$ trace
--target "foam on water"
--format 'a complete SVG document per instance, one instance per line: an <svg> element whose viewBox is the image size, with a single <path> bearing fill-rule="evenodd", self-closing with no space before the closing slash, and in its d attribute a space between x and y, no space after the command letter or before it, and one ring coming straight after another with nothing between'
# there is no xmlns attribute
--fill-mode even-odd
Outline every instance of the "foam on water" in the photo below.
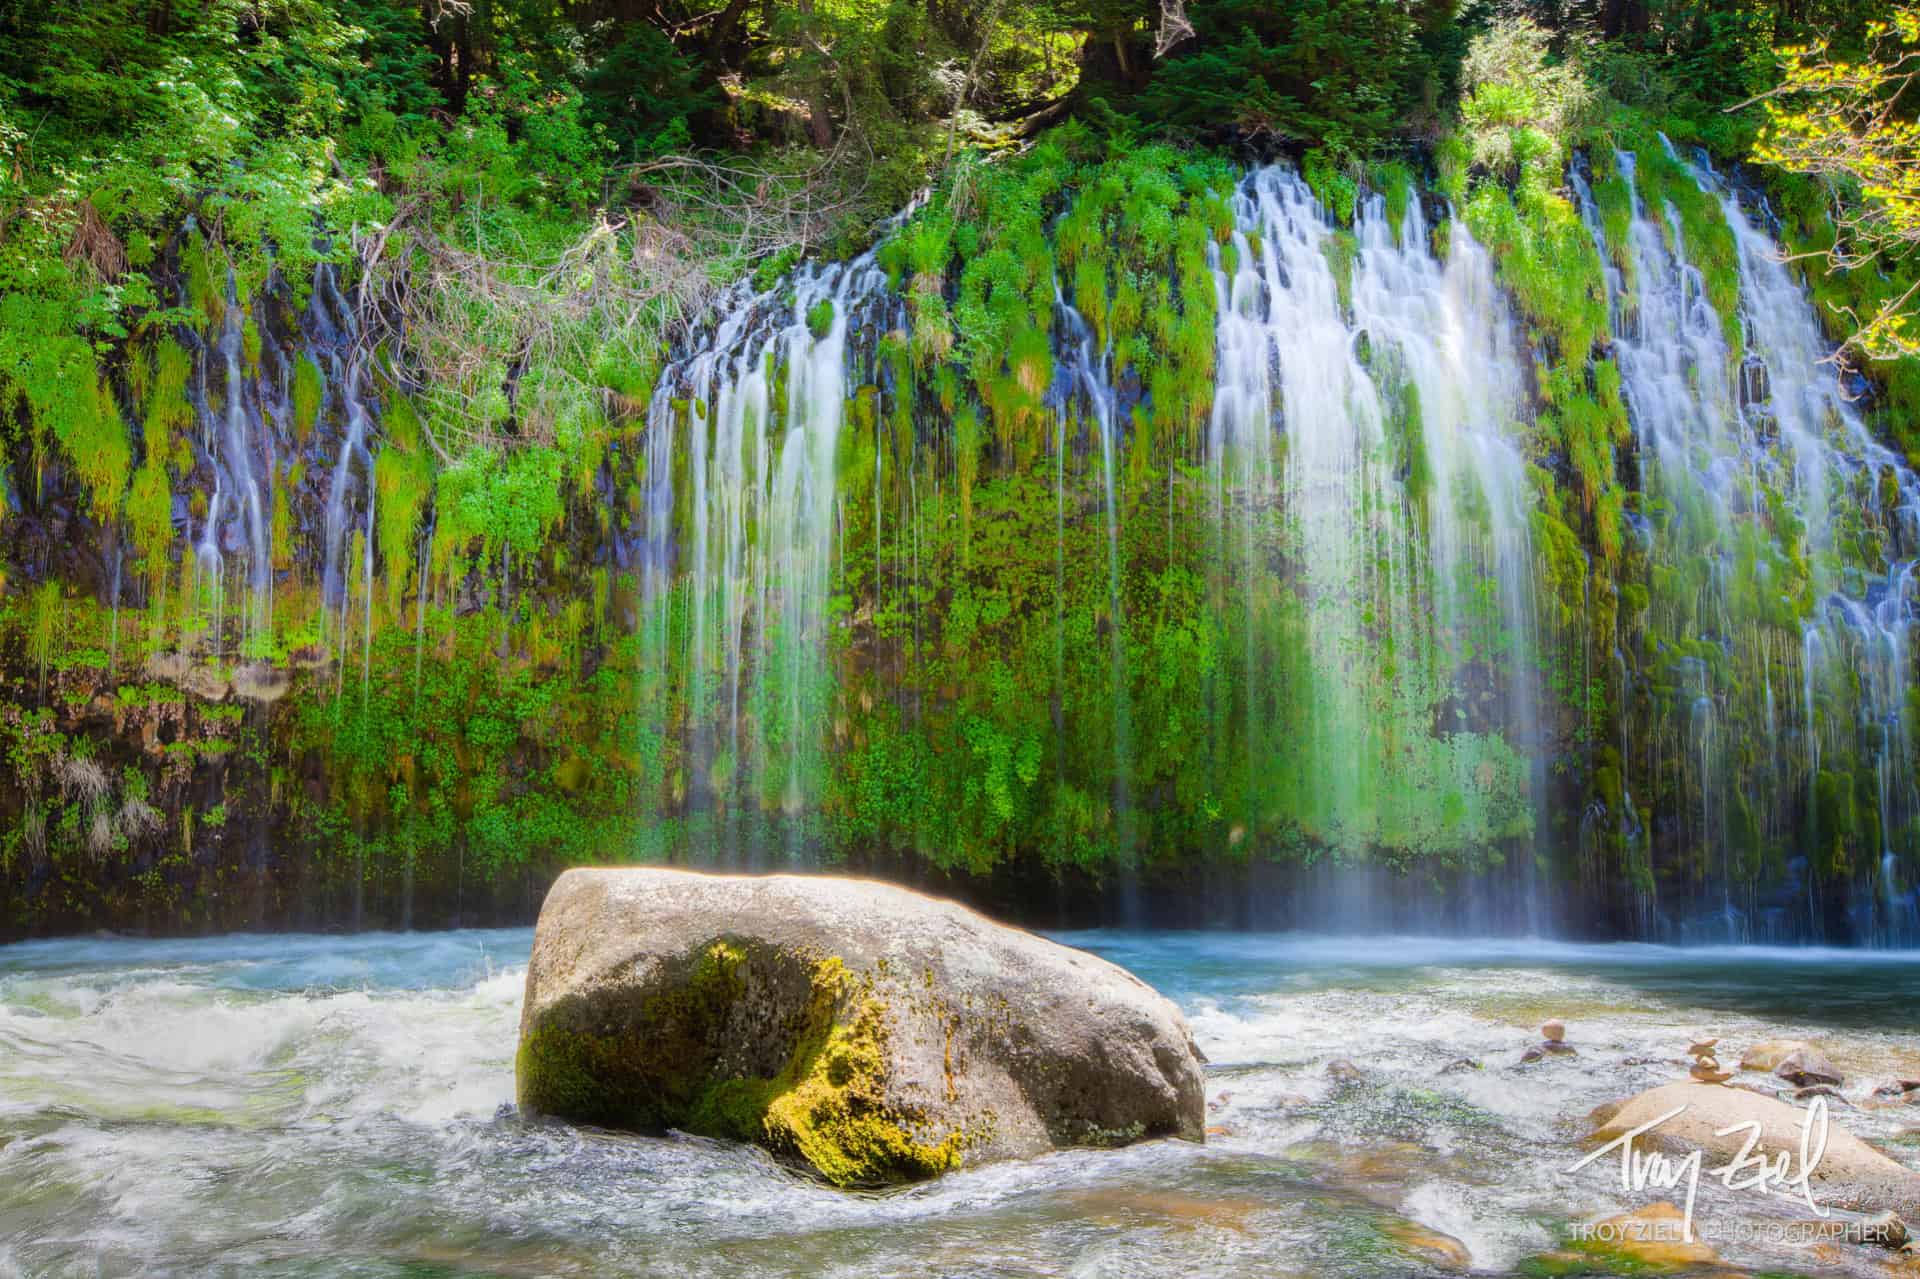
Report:
<svg viewBox="0 0 1920 1279"><path fill-rule="evenodd" d="M1708 1028L1735 1044L1784 1035L1817 1037L1848 1074L1847 1097L1862 1102L1877 1078L1920 1071L1911 1033L1920 966L1913 955L1377 938L1095 932L1066 938L1131 966L1182 1002L1210 1066L1208 1144L1161 1142L972 1169L889 1195L843 1195L792 1174L760 1151L695 1137L636 1138L525 1121L512 1112L512 1064L529 931L350 937L238 937L182 943L83 939L0 948L0 1275L645 1275L1164 1274L1397 1276L1433 1263L1412 1239L1450 1235L1480 1272L1506 1273L1551 1245L1564 1223L1634 1206L1605 1169L1566 1179L1582 1118L1593 1106L1676 1076L1687 1036ZM1540 1018L1565 1016L1579 1056L1519 1064ZM1913 1161L1896 1111L1841 1110L1842 1123ZM1704 1223L1785 1209L1704 1194ZM1805 1256L1728 1252L1729 1261L1817 1270ZM1327 1073L1338 1057L1359 1068L1353 1083Z"/></svg>

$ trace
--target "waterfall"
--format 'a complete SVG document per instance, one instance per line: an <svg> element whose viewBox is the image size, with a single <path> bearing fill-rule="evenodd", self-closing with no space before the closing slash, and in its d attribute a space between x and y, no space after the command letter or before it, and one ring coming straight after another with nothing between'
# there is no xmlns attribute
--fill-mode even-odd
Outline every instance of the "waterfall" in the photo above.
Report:
<svg viewBox="0 0 1920 1279"><path fill-rule="evenodd" d="M1910 871L1916 796L1907 706L1915 477L1903 461L1876 442L1845 392L1811 302L1734 188L1701 159L1685 161L1668 146L1666 155L1719 207L1735 250L1739 306L1734 318L1716 313L1699 269L1690 264L1680 214L1666 199L1651 208L1641 189L1638 156L1619 151L1613 162L1631 197L1631 235L1607 274L1623 393L1643 460L1644 509L1654 515L1656 563L1675 577L1691 573L1702 589L1655 598L1655 624L1693 647L1690 654L1647 655L1687 674L1695 689L1689 713L1696 793L1680 805L1697 820L1694 903L1717 918L1699 921L1700 936L1742 938L1786 926L1800 906L1783 898L1757 904L1765 920L1748 919L1734 895L1751 889L1770 829L1795 834L1802 857L1838 834L1822 828L1822 810L1851 815L1853 782L1843 770L1854 755L1870 760L1881 855L1861 875L1854 928L1885 940L1912 935L1916 898ZM1770 782L1785 767L1805 770L1802 783L1740 788L1735 731L1742 722L1762 735ZM1801 698L1775 704L1775 653L1797 661ZM1577 171L1572 184L1604 258L1610 256L1590 187ZM1797 645L1766 644L1760 628L1784 623L1783 613L1801 612ZM1797 572L1808 582L1804 610L1783 595ZM1758 806L1771 820L1728 821Z"/></svg>
<svg viewBox="0 0 1920 1279"><path fill-rule="evenodd" d="M1356 854L1378 839L1435 847L1470 829L1479 844L1532 831L1542 787L1535 665L1535 597L1527 520L1530 494L1515 429L1523 417L1522 368L1487 256L1460 224L1449 221L1445 262L1433 255L1425 213L1415 202L1396 226L1381 196L1362 200L1352 233L1337 229L1292 170L1274 166L1254 171L1237 190L1230 260L1215 252L1218 384L1207 439L1207 484L1229 574L1224 595L1240 598L1249 651L1250 739L1275 732L1254 722L1266 707L1261 674L1292 686L1273 693L1297 758L1278 762L1274 781L1312 822L1312 835ZM1299 609L1281 597L1277 627L1257 616L1267 541L1277 535ZM1519 917L1542 928L1528 856L1516 869Z"/></svg>
<svg viewBox="0 0 1920 1279"><path fill-rule="evenodd" d="M1383 849L1482 871L1458 918L1469 927L1553 928L1546 863L1561 851L1595 893L1611 867L1626 878L1621 918L1642 932L1743 940L1831 928L1812 892L1839 829L1879 832L1873 864L1852 867L1857 930L1889 938L1913 926L1915 790L1907 709L1913 549L1920 537L1912 474L1872 436L1830 364L1815 312L1739 193L1703 163L1619 153L1625 237L1610 242L1584 170L1568 178L1604 269L1612 348L1633 440L1615 461L1629 480L1617 615L1591 582L1550 615L1534 535L1541 481L1535 361L1487 251L1443 203L1366 194L1342 227L1290 167L1260 166L1239 179L1202 254L1214 305L1214 393L1192 441L1175 442L1162 490L1141 414L1151 396L1135 359L1044 274L1050 371L1034 418L993 418L985 440L954 366L892 366L913 316L872 254L729 290L663 371L650 401L631 546L639 593L641 747L656 804L691 848L754 861L811 847L830 757L848 731L839 607L898 616L891 687L902 724L917 727L978 695L939 670L948 592L969 579L967 507L922 460L978 448L979 480L1050 486L1051 752L1041 770L1131 884L1135 835L1156 820L1152 754L1161 726L1137 711L1162 671L1129 668L1154 620L1139 591L1158 572L1157 501L1164 491L1168 570L1195 556L1218 658L1191 690L1211 725L1210 839L1358 862ZM1068 695L1105 667L1111 731L1075 725ZM1551 830L1552 798L1604 771L1608 780ZM1709 200L1682 210L1663 197L1679 173ZM936 529L958 562L922 565L923 540ZM1716 215L1735 250L1711 280L1698 263L1722 248ZM1354 910L1374 910L1355 880L1327 881ZM1616 736L1574 737L1604 713ZM847 571L872 546L871 582ZM1081 783L1111 787L1103 810ZM1190 511L1199 541L1175 537ZM1737 282L1737 313L1715 307Z"/></svg>
<svg viewBox="0 0 1920 1279"><path fill-rule="evenodd" d="M1130 898L1135 888L1131 875L1134 840L1130 814L1131 730L1130 692L1125 649L1118 500L1116 490L1116 456L1121 446L1115 393L1109 372L1110 351L1094 352L1092 328L1063 295L1056 278L1053 292L1062 332L1057 347L1055 382L1068 397L1084 404L1091 414L1099 441L1106 553L1110 646L1110 675L1113 713L1113 804L1123 874L1129 878L1122 891ZM1055 409L1063 431L1068 408L1064 402ZM1062 467L1066 436L1060 434Z"/></svg>
<svg viewBox="0 0 1920 1279"><path fill-rule="evenodd" d="M195 577L193 595L207 619L209 646L218 653L222 646L226 616L228 562L236 563L246 602L240 616L242 644L265 637L269 626L271 549L267 517L268 481L274 462L272 438L262 422L258 388L248 375L243 356L245 320L230 271L226 283L223 323L217 343L196 362L194 402L201 425L200 452L211 470L212 487L198 535L189 530ZM217 352L223 373L221 405L216 412L208 386L208 364Z"/></svg>
<svg viewBox="0 0 1920 1279"><path fill-rule="evenodd" d="M726 295L706 342L665 371L648 410L646 509L643 516L642 608L655 689L683 671L688 709L686 794L731 807L746 800L791 819L801 817L815 798L833 692L827 636L839 501L835 472L850 381L849 335L897 305L871 252L849 263L803 267L780 286L762 293L743 286ZM684 649L676 653L671 601L684 580ZM662 745L672 726L655 724L648 740ZM686 511L676 509L675 483L685 485Z"/></svg>
<svg viewBox="0 0 1920 1279"><path fill-rule="evenodd" d="M345 429L335 454L327 490L324 554L321 583L324 601L338 610L344 639L348 591L346 563L351 532L348 505L355 479L352 468L358 460L363 466L365 532L368 543L372 542L372 456L367 444L371 423L364 392L364 370L352 342L351 312L339 290L331 263L318 264L309 315L316 342L326 343L330 378L328 390L344 418Z"/></svg>

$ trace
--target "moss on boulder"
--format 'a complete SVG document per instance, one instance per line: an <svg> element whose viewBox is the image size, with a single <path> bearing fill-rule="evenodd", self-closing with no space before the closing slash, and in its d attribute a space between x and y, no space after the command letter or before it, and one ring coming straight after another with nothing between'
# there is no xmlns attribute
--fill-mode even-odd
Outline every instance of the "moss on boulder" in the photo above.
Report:
<svg viewBox="0 0 1920 1279"><path fill-rule="evenodd" d="M641 1131L682 1130L755 1143L841 1187L872 1187L925 1179L968 1162L1036 1153L1063 1145L1113 1145L1160 1134L1200 1138L1203 1110L1199 1062L1177 1010L1113 965L901 889L865 882L786 876L753 879L656 870L568 871L542 910L529 977L517 1066L519 1104L530 1111L603 1126Z"/></svg>

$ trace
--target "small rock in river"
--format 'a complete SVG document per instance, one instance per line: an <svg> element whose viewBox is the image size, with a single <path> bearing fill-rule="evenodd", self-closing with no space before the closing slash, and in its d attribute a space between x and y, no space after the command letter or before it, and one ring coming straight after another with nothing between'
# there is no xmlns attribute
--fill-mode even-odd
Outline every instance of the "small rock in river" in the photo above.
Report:
<svg viewBox="0 0 1920 1279"><path fill-rule="evenodd" d="M1885 1211L1860 1221L1847 1223L1844 1236L1849 1243L1876 1245L1890 1249L1903 1249L1909 1242L1909 1232L1903 1220L1893 1211Z"/></svg>
<svg viewBox="0 0 1920 1279"><path fill-rule="evenodd" d="M1453 1060L1441 1068L1439 1075L1446 1075L1479 1070L1483 1067L1478 1060L1466 1057L1461 1057Z"/></svg>
<svg viewBox="0 0 1920 1279"><path fill-rule="evenodd" d="M1740 1069L1745 1070L1770 1072L1794 1052L1807 1047L1805 1041L1791 1040L1762 1041L1750 1047L1740 1060Z"/></svg>
<svg viewBox="0 0 1920 1279"><path fill-rule="evenodd" d="M1803 1046L1782 1059L1773 1070L1774 1075L1802 1088L1820 1084L1839 1085L1842 1081L1841 1074L1824 1055L1812 1048Z"/></svg>
<svg viewBox="0 0 1920 1279"><path fill-rule="evenodd" d="M1326 1074L1336 1082L1344 1085L1361 1082L1364 1078L1364 1074L1357 1065L1345 1058L1338 1058L1329 1062L1326 1068Z"/></svg>
<svg viewBox="0 0 1920 1279"><path fill-rule="evenodd" d="M1800 1101L1809 1100L1817 1096L1845 1102L1845 1098L1839 1091L1830 1085L1818 1084L1796 1089L1789 1094L1793 1100Z"/></svg>
<svg viewBox="0 0 1920 1279"><path fill-rule="evenodd" d="M1385 1231L1407 1249L1446 1269L1465 1270L1472 1266L1471 1252L1458 1239L1410 1220L1390 1222Z"/></svg>
<svg viewBox="0 0 1920 1279"><path fill-rule="evenodd" d="M1899 1079L1874 1087L1873 1097L1885 1099L1889 1098L1904 1099L1911 1093L1920 1089L1920 1080L1906 1079Z"/></svg>
<svg viewBox="0 0 1920 1279"><path fill-rule="evenodd" d="M1593 1242L1574 1245L1575 1251L1549 1256L1574 1263L1575 1268L1549 1268L1548 1273L1589 1273L1592 1262L1618 1258L1633 1264L1634 1272L1682 1270L1715 1263L1719 1256L1696 1235L1689 1239L1684 1212L1671 1202L1656 1202L1624 1214L1591 1224L1583 1233Z"/></svg>

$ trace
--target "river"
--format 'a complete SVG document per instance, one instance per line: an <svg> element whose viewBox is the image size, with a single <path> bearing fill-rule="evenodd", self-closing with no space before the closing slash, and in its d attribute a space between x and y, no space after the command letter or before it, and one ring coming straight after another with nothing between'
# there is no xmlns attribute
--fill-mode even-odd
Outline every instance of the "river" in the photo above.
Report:
<svg viewBox="0 0 1920 1279"><path fill-rule="evenodd" d="M634 1138L523 1120L513 1110L513 1056L530 929L423 934L236 936L199 940L70 939L0 946L0 1276L867 1276L1560 1274L1576 1259L1556 1254L1571 1226L1651 1201L1622 1190L1614 1160L1569 1175L1592 1107L1683 1075L1689 1038L1718 1033L1727 1059L1760 1038L1813 1037L1848 1076L1834 1121L1920 1167L1920 1105L1870 1107L1873 1084L1920 1073L1920 953L1241 934L1096 932L1060 936L1131 968L1183 1006L1209 1064L1210 1137L1205 1146L1171 1141L977 1168L895 1194L844 1194L801 1179L755 1150L695 1137ZM1893 1254L1857 1245L1810 1243L1770 1228L1813 1217L1798 1201L1701 1185L1695 1227L1727 1269L1886 1275ZM1564 1018L1575 1053L1521 1063L1546 1016Z"/></svg>

